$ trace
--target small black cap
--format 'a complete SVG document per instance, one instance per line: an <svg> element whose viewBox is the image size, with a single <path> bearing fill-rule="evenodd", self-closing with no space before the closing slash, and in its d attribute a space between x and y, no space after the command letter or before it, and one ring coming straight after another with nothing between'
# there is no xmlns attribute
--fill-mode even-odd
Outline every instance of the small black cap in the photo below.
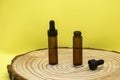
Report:
<svg viewBox="0 0 120 80"><path fill-rule="evenodd" d="M97 60L93 59L92 59L88 61L89 67L91 70L95 70L98 66L104 64L104 60L102 59Z"/></svg>
<svg viewBox="0 0 120 80"><path fill-rule="evenodd" d="M81 36L81 32L79 31L74 31L74 36L77 37Z"/></svg>
<svg viewBox="0 0 120 80"><path fill-rule="evenodd" d="M57 30L55 28L55 23L52 19L49 24L50 26L49 30L48 31L48 36L57 36Z"/></svg>

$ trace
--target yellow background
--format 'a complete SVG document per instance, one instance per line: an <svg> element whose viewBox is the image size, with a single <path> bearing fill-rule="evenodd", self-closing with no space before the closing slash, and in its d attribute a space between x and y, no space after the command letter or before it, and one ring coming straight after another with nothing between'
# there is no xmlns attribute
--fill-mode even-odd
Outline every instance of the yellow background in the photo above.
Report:
<svg viewBox="0 0 120 80"><path fill-rule="evenodd" d="M48 24L51 19L56 21L56 27L58 30L59 34L58 38L59 40L58 42L59 46L67 46L72 47L72 41L73 31L78 30L82 31L82 34L84 39L83 46L86 47L100 48L109 50L113 50L120 51L120 22L120 0L0 0L0 80L9 80L6 68L6 64L10 64L10 62L13 58L16 55L40 48L47 48L47 31L49 27L49 24Z"/></svg>

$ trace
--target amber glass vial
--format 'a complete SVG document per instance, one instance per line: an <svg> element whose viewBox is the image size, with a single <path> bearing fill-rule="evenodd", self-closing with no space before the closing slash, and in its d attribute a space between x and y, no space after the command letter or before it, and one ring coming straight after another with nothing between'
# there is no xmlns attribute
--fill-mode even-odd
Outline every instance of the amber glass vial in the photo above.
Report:
<svg viewBox="0 0 120 80"><path fill-rule="evenodd" d="M82 65L82 39L81 32L80 31L76 31L74 32L73 41L73 65L76 66Z"/></svg>
<svg viewBox="0 0 120 80"><path fill-rule="evenodd" d="M50 27L48 31L48 49L49 63L50 65L54 65L58 64L58 55L57 42L57 30L55 28L55 23L52 19L50 22Z"/></svg>

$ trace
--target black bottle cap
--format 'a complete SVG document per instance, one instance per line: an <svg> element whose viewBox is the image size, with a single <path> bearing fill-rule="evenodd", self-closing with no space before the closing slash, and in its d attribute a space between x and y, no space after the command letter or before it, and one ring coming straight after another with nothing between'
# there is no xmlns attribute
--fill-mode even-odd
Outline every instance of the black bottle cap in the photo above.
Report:
<svg viewBox="0 0 120 80"><path fill-rule="evenodd" d="M50 26L49 30L48 31L48 36L57 36L57 30L55 28L55 23L52 19L49 24Z"/></svg>
<svg viewBox="0 0 120 80"><path fill-rule="evenodd" d="M104 64L104 60L102 59L98 60L92 59L88 61L89 67L91 70L95 70L98 66Z"/></svg>
<svg viewBox="0 0 120 80"><path fill-rule="evenodd" d="M74 36L76 37L80 37L82 33L79 31L74 31Z"/></svg>

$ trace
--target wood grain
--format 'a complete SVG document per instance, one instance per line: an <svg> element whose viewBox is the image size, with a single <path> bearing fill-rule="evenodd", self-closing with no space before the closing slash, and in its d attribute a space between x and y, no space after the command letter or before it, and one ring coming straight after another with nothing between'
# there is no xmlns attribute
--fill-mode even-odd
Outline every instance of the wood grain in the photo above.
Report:
<svg viewBox="0 0 120 80"><path fill-rule="evenodd" d="M22 55L16 56L12 61L10 65L8 65L8 70L10 77L11 80L120 80L120 54L119 54L116 52L109 51L96 49L83 49L83 65L81 66L76 66L78 67L73 66L73 56L72 52L73 52L71 48L59 48L58 51L58 58L59 62L58 65L49 65L48 60L48 49L32 51ZM97 70L93 71L89 70L88 64L88 60L90 60L91 59L104 59L105 63L97 68Z"/></svg>

